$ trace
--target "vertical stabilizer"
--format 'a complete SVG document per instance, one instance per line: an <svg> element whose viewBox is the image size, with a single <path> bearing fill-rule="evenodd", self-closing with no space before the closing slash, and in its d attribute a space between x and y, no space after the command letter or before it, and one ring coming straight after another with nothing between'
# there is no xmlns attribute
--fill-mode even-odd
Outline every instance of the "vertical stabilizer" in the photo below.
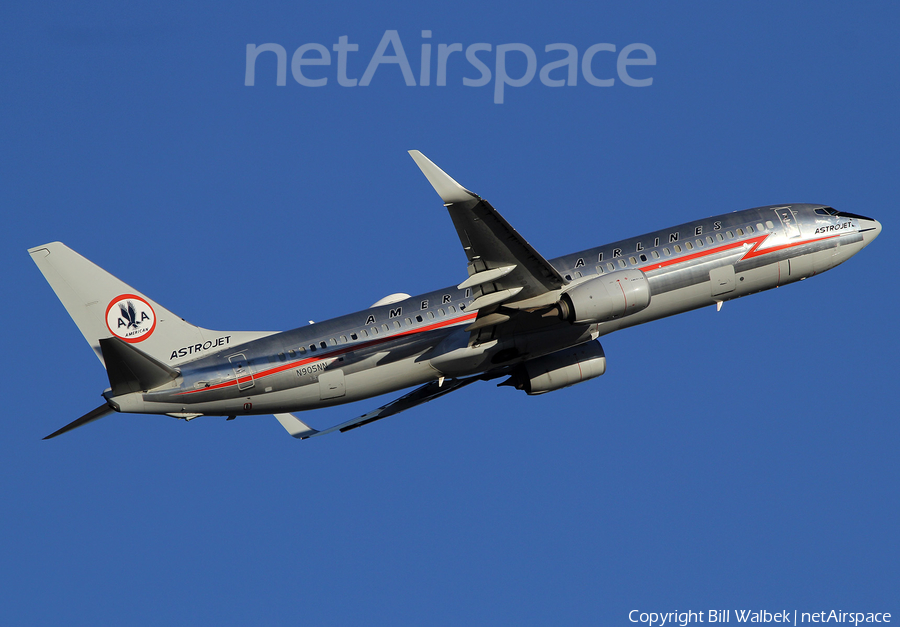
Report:
<svg viewBox="0 0 900 627"><path fill-rule="evenodd" d="M54 242L28 250L30 255L101 362L105 365L100 339L116 337L165 364L170 366L271 334L267 332L225 332L208 330L192 325L59 242Z"/></svg>

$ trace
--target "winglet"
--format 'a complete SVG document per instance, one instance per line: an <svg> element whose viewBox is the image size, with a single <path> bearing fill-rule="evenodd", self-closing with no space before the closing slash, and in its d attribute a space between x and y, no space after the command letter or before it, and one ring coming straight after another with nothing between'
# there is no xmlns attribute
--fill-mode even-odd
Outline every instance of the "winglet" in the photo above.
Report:
<svg viewBox="0 0 900 627"><path fill-rule="evenodd" d="M290 413L273 414L279 422L291 436L301 439L305 439L318 433L318 431L310 427Z"/></svg>
<svg viewBox="0 0 900 627"><path fill-rule="evenodd" d="M419 150L410 150L409 153L445 204L449 204L477 199L477 195L463 187L426 157Z"/></svg>

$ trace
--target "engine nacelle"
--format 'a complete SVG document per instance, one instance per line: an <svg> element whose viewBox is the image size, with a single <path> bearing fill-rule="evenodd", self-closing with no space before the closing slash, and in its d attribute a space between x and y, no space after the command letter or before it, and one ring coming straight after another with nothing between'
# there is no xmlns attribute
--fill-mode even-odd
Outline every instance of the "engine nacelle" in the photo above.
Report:
<svg viewBox="0 0 900 627"><path fill-rule="evenodd" d="M537 395L574 385L583 381L601 376L606 371L606 359L600 342L595 340L584 344L568 348L555 353L524 362L504 385L511 385L531 395Z"/></svg>
<svg viewBox="0 0 900 627"><path fill-rule="evenodd" d="M635 269L618 271L598 277L575 286L563 294L559 302L560 318L575 323L597 323L617 319L645 309L650 303L651 295L649 283L642 271Z"/></svg>

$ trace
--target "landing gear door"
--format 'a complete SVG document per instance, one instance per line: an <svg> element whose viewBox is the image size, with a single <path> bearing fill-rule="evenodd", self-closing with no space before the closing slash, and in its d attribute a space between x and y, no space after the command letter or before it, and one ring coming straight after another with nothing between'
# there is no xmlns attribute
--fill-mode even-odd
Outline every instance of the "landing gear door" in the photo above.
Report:
<svg viewBox="0 0 900 627"><path fill-rule="evenodd" d="M796 238L801 236L801 234L796 217L790 207L782 207L774 210L778 216L781 223L784 229L785 235L788 239Z"/></svg>
<svg viewBox="0 0 900 627"><path fill-rule="evenodd" d="M255 383L253 377L252 367L250 365L244 354L238 353L228 358L232 366L237 384L239 390L245 390L254 387Z"/></svg>

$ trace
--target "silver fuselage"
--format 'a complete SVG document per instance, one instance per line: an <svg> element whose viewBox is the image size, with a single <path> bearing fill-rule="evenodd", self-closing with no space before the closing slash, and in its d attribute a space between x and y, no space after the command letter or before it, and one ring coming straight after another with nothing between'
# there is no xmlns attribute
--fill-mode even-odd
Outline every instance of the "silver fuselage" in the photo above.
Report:
<svg viewBox="0 0 900 627"><path fill-rule="evenodd" d="M166 413L183 416L262 414L307 410L365 399L441 378L507 371L516 364L572 346L621 329L798 281L835 267L860 251L880 233L881 225L876 220L834 211L821 205L797 204L755 208L700 220L553 259L551 263L571 286L619 270L638 269L645 274L651 289L651 304L637 313L606 322L584 325L568 323L536 307L533 315L517 318L515 329L496 340L467 330L478 314L465 309L474 299L471 290L449 287L237 345L227 334L193 346L172 346L170 361L182 375L168 386L145 393L133 393L107 398L118 411L141 413Z"/></svg>

